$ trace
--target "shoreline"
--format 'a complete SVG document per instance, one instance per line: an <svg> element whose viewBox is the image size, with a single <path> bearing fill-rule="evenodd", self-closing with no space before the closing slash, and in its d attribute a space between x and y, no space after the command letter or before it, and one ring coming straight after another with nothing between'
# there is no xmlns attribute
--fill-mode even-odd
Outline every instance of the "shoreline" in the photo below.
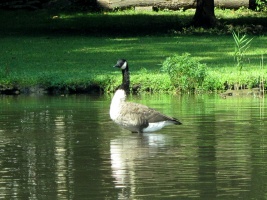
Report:
<svg viewBox="0 0 267 200"><path fill-rule="evenodd" d="M45 87L37 85L33 86L23 87L15 86L3 88L5 87L1 86L0 87L0 95L11 95L30 94L42 94L40 95L47 94L55 95L58 94L103 94L105 93L104 90L100 85L93 84L86 87L78 87L74 88L66 87L62 88L56 87Z"/></svg>
<svg viewBox="0 0 267 200"><path fill-rule="evenodd" d="M29 95L33 94L42 95L46 95L79 94L97 94L99 95L107 93L112 93L115 91L105 91L101 86L96 84L93 84L86 87L77 87L73 88L67 87L62 88L54 87L46 87L35 85L37 86L21 87L21 88L17 86L11 87L6 88L0 87L0 95L9 95L13 96L20 95ZM253 87L255 88L244 88L238 89L234 88L222 90L212 91L205 91L197 92L199 91L191 92L196 94L201 93L214 93L219 94L222 98L237 97L242 97L249 96L258 97L262 98L266 92L267 91L263 89L258 87ZM137 94L142 92L155 93L161 93L165 91L157 92L152 92L154 91L148 89L144 90L140 90L141 86L139 85L135 85L131 87L131 93L133 94ZM174 92L177 94L183 94L183 92ZM168 93L168 91L164 92Z"/></svg>

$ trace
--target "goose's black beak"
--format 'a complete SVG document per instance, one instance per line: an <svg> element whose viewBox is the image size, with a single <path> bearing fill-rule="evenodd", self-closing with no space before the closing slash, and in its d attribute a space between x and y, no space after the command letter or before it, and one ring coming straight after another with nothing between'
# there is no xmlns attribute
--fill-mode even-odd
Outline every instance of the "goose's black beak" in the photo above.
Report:
<svg viewBox="0 0 267 200"><path fill-rule="evenodd" d="M114 67L120 68L120 66L121 65L117 64L112 67L116 68Z"/></svg>

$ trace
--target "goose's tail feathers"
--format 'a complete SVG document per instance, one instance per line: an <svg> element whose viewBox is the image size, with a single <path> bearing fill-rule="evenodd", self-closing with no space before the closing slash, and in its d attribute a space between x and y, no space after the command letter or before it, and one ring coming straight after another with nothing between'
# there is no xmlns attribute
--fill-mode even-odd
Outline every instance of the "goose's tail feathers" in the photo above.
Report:
<svg viewBox="0 0 267 200"><path fill-rule="evenodd" d="M174 118L173 117L171 121L170 119L170 122L176 125L181 125L182 124L178 119Z"/></svg>

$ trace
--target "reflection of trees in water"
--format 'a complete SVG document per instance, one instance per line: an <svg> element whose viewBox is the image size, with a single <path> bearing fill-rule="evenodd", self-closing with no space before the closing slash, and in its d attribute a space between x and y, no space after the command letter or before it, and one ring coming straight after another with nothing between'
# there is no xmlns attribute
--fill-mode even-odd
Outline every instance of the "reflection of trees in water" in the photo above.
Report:
<svg viewBox="0 0 267 200"><path fill-rule="evenodd" d="M215 130L214 123L200 123L199 126L197 143L198 147L198 167L199 165L198 171L199 175L198 176L198 180L199 184L198 185L200 192L200 197L204 199L216 199L217 194L216 173L217 168L216 163L216 133L213 131ZM214 115L208 115L202 117L203 122L214 122Z"/></svg>
<svg viewBox="0 0 267 200"><path fill-rule="evenodd" d="M151 196L168 197L172 195L176 197L218 197L227 198L246 195L262 197L266 194L265 184L266 180L266 136L264 126L264 109L258 110L253 102L251 104L232 100L219 100L207 102L201 99L190 100L182 99L182 110L176 111L182 113L184 124L177 129L166 129L164 134L156 133L140 135L128 133L124 135L116 136L117 127L113 125L108 116L108 106L91 102L89 96L84 96L85 99L77 100L73 97L64 101L65 97L33 99L26 97L5 97L1 99L0 118L0 197L16 197L35 198L48 196L52 199L70 199L76 197L86 197L90 194L95 197L105 197L125 199L125 197L143 198ZM154 100L153 107L160 107L162 100ZM180 107L169 101L174 111Z"/></svg>
<svg viewBox="0 0 267 200"><path fill-rule="evenodd" d="M71 143L72 137L71 133L72 127L68 125L73 124L73 112L69 110L65 110L58 107L53 107L53 98L40 97L40 99L36 97L15 97L4 97L6 105L1 109L0 132L0 138L3 151L0 151L1 161L0 177L1 195L3 197L32 198L37 198L43 196L48 196L52 198L68 198L73 191L71 190L73 166L73 151Z"/></svg>
<svg viewBox="0 0 267 200"><path fill-rule="evenodd" d="M0 163L0 185L1 191L0 196L31 198L48 196L54 199L67 199L83 197L88 197L89 191L92 196L105 196L103 193L115 196L115 190L103 190L99 193L99 188L110 185L108 188L112 188L111 178L106 178L107 174L111 174L110 169L110 162L105 162L109 165L102 169L103 161L100 154L102 146L102 136L99 130L101 127L98 116L100 112L102 118L108 107L103 106L98 97L96 102L91 96L85 95L80 96L60 97L51 96L31 97L27 96L11 97L4 97L5 107L0 110L0 154L1 158ZM101 122L105 121L110 119L102 119Z"/></svg>
<svg viewBox="0 0 267 200"><path fill-rule="evenodd" d="M220 128L216 130L218 136L216 144L216 159L217 169L216 173L217 187L218 193L221 197L228 196L239 196L247 190L251 183L252 169L251 154L252 150L251 148L250 139L246 133L246 131L242 130L242 125L236 126L233 122L228 122L228 130L220 130Z"/></svg>
<svg viewBox="0 0 267 200"><path fill-rule="evenodd" d="M237 108L241 105L231 104L227 106L220 104L209 105L209 107L202 106L202 115L198 124L198 143L199 151L198 149L199 157L199 180L202 184L200 187L202 192L200 197L212 199L216 198L216 196L221 197L228 197L239 196L246 191L250 184L251 176L251 157L250 139L246 136L247 128L250 127L247 123L239 123L239 120L247 118L251 113L245 112L243 116ZM211 191L217 191L215 192L209 192Z"/></svg>

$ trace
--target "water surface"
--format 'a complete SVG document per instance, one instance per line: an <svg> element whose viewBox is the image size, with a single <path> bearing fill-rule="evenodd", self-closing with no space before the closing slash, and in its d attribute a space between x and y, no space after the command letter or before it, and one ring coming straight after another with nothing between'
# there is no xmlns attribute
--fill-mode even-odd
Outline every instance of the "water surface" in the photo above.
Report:
<svg viewBox="0 0 267 200"><path fill-rule="evenodd" d="M265 113L267 109L263 98L234 98L222 99L215 95L183 96L161 95L144 95L130 97L130 100L148 105L170 115L179 118L184 124L180 126L169 126L155 133L133 134L120 128L109 119L109 113L110 96L73 95L69 96L0 96L0 198L7 199L175 199L267 199L267 138Z"/></svg>

